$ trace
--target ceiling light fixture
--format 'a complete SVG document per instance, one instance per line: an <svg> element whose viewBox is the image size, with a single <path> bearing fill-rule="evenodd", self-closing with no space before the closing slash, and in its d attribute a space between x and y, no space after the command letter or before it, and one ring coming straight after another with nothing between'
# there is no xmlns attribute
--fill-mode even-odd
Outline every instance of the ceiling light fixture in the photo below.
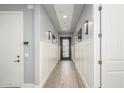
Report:
<svg viewBox="0 0 124 93"><path fill-rule="evenodd" d="M32 5L27 5L27 8L32 10L33 8L34 10L34 6Z"/></svg>
<svg viewBox="0 0 124 93"><path fill-rule="evenodd" d="M65 16L64 14L63 18L67 18L66 14Z"/></svg>

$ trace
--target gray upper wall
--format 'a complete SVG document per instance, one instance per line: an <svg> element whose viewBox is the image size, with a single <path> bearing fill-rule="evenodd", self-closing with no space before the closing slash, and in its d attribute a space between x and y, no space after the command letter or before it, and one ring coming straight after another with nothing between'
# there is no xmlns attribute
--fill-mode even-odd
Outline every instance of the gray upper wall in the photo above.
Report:
<svg viewBox="0 0 124 93"><path fill-rule="evenodd" d="M81 43L79 42L77 42L75 39L75 34L77 34L77 33L81 27L82 29L82 41L81 42L82 42L89 39L93 38L93 30L94 32L93 27L93 5L91 4L86 4L84 7L83 11L79 20L77 26L75 30L75 32L73 32L73 39L76 45L76 43ZM83 33L85 33L84 30L84 23L87 19L89 23L88 31L89 31L87 36Z"/></svg>
<svg viewBox="0 0 124 93"><path fill-rule="evenodd" d="M59 35L59 42L58 43L60 47L60 37L71 37L71 45L73 45L73 39L72 34L65 33L67 34L62 33L60 34Z"/></svg>
<svg viewBox="0 0 124 93"><path fill-rule="evenodd" d="M40 56L41 52L38 50L40 50L42 46L40 46L42 42L42 45L46 43L52 44L52 40L48 40L48 32L49 30L56 35L57 38L58 36L58 31L57 33L49 17L48 16L48 15L44 9L43 5L35 5L34 8L34 27L35 31L34 35L35 51L34 50L35 56L34 54L35 58L35 66L34 64L35 70L35 82L33 82L37 85L40 85L41 80L40 76L41 78L41 66L40 68L41 64L40 66L41 62L41 56L40 58L41 54Z"/></svg>
<svg viewBox="0 0 124 93"><path fill-rule="evenodd" d="M41 29L40 34L40 40L43 42L52 43L51 40L48 40L48 31L51 31L56 37L57 39L58 37L58 33L55 28L52 22L49 17L47 12L46 11L43 5L40 5L40 16L41 14L40 19L40 31Z"/></svg>
<svg viewBox="0 0 124 93"><path fill-rule="evenodd" d="M29 41L29 45L28 46L24 46L24 54L27 53L29 53L29 57L27 58L24 57L24 82L27 83L33 83L34 81L34 66L33 68L34 64L34 27L33 22L34 24L33 20L34 22L34 16L33 18L34 14L34 10L27 9L27 5L22 5L14 4L16 5L12 4L14 5L10 4L6 5L7 4L4 4L0 5L0 11L23 11L24 16L23 14L23 16L24 20L23 18L24 22L23 20L24 24L24 33L23 31L24 35L24 41Z"/></svg>

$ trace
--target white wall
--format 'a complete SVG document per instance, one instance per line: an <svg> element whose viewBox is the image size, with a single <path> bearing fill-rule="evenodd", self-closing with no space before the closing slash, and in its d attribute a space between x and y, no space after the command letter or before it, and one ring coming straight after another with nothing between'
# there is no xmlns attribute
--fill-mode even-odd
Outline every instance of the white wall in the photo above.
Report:
<svg viewBox="0 0 124 93"><path fill-rule="evenodd" d="M100 57L100 50L99 52L100 48L100 43L99 45L100 40L98 36L98 35L100 31L100 12L98 11L98 7L101 5L93 5L93 18L94 32L93 36L94 40L93 43L94 43L93 47L94 45L94 87L96 87L96 88L100 87L100 64L99 66L98 61Z"/></svg>
<svg viewBox="0 0 124 93"><path fill-rule="evenodd" d="M38 56L35 56L35 62L36 60L35 69L35 76L36 74L35 80L35 84L42 86L43 86L51 72L55 66L59 59L57 58L59 58L58 51L58 43L54 44L53 45L52 40L48 40L48 33L47 33L49 30L53 32L58 39L58 34L55 29L48 16L44 9L43 5L35 5L35 24L36 22L35 26L36 30L35 35L35 41L37 42L35 48L36 52L34 53Z"/></svg>
<svg viewBox="0 0 124 93"><path fill-rule="evenodd" d="M40 68L41 66L40 71L40 78L41 86L43 86L48 78L52 70L53 70L57 63L59 59L58 58L58 45L56 44L52 44L48 43L40 42Z"/></svg>
<svg viewBox="0 0 124 93"><path fill-rule="evenodd" d="M82 32L83 38L81 42L79 42L75 41L75 50L74 48L75 52L74 50L75 54L74 61L77 69L80 74L81 77L86 87L93 87L94 82L93 79L94 68L93 61L93 36L94 29L93 28L93 5L85 5L84 8L84 10L78 23L76 30L74 34L78 32L81 27L83 29ZM83 23L87 20L89 21L89 33L87 37L84 33L84 29Z"/></svg>

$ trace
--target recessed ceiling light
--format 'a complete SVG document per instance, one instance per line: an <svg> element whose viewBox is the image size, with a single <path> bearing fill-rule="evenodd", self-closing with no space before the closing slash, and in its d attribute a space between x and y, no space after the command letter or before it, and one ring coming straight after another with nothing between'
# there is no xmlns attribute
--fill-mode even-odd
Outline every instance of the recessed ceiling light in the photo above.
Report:
<svg viewBox="0 0 124 93"><path fill-rule="evenodd" d="M65 16L64 14L63 18L67 18L66 14Z"/></svg>
<svg viewBox="0 0 124 93"><path fill-rule="evenodd" d="M28 10L29 9L33 9L35 7L32 5L27 5Z"/></svg>

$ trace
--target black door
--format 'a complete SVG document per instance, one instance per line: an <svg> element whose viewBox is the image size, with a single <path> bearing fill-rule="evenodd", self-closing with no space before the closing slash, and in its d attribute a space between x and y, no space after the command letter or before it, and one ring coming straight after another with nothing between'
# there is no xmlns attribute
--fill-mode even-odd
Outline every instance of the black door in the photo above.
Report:
<svg viewBox="0 0 124 93"><path fill-rule="evenodd" d="M59 59L64 60L71 60L71 37L60 37L60 53L61 57L60 55L61 58Z"/></svg>

